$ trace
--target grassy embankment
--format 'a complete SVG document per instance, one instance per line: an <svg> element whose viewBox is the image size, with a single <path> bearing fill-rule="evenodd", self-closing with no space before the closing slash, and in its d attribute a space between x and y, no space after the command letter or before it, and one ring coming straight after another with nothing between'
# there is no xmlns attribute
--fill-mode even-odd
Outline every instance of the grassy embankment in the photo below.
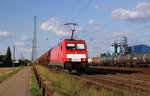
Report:
<svg viewBox="0 0 150 96"><path fill-rule="evenodd" d="M64 75L59 73L57 73L54 71L50 71L49 69L39 65L35 65L36 68L39 74L44 80L44 81L53 95L54 96L150 96L145 94L146 93L142 93L135 91L131 90L125 91L107 91L106 89L102 88L101 89L96 87L97 86L90 85L83 81L75 79L69 76Z"/></svg>
<svg viewBox="0 0 150 96"><path fill-rule="evenodd" d="M0 75L1 73L0 78L0 83L4 80L5 80L9 77L16 73L24 67L18 67L14 68L10 67L12 68L0 68Z"/></svg>
<svg viewBox="0 0 150 96"><path fill-rule="evenodd" d="M31 81L30 90L30 96L41 96L41 94L38 88L37 82L32 66L31 69L31 73L30 77L31 75L30 83Z"/></svg>

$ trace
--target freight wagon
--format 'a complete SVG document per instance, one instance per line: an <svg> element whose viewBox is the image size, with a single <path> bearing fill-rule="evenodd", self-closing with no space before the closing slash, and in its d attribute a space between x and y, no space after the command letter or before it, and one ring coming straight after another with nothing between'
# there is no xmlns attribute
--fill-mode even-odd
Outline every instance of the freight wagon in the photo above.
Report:
<svg viewBox="0 0 150 96"><path fill-rule="evenodd" d="M101 57L100 61L102 64L103 65L119 66L123 66L136 67L145 67L149 66L150 62L150 53L142 53L138 54L130 54L126 55L114 56L109 56Z"/></svg>
<svg viewBox="0 0 150 96"><path fill-rule="evenodd" d="M150 67L150 53L141 53L139 54L128 54L126 55L112 56L96 57L92 57L88 58L89 65L94 66L118 66L122 67L120 66L127 67Z"/></svg>

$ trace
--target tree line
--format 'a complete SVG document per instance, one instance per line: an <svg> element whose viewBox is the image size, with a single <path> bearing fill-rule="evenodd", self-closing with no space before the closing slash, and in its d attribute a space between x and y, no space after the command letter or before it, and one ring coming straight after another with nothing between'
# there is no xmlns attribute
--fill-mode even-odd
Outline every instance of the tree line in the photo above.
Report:
<svg viewBox="0 0 150 96"><path fill-rule="evenodd" d="M16 60L13 61L13 59L12 61L11 55L12 57L10 48L9 46L6 53L6 55L0 55L0 67L13 67L13 63L14 62L14 64L14 67L23 66L27 66L27 63L31 62L27 59L23 60L19 59L18 62L15 62Z"/></svg>

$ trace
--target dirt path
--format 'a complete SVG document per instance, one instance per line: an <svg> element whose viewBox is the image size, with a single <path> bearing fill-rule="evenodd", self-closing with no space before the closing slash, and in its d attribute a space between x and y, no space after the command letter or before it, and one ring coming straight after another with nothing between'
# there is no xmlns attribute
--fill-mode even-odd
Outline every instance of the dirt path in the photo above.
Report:
<svg viewBox="0 0 150 96"><path fill-rule="evenodd" d="M30 94L30 67L27 67L18 72L14 75L10 77L6 80L5 80L1 83L0 84L0 96L29 96Z"/></svg>

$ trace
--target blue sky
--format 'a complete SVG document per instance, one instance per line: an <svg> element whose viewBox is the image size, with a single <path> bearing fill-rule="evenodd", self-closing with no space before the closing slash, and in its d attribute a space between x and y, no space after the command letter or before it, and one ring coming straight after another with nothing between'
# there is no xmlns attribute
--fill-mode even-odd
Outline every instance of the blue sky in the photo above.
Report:
<svg viewBox="0 0 150 96"><path fill-rule="evenodd" d="M88 49L88 53L89 57L94 56L99 56L99 54L110 50L110 46L113 41L119 39L124 36L127 36L129 45L133 45L142 44L150 45L150 40L149 36L150 36L149 30L150 22L149 23L150 17L150 0L0 0L0 54L5 54L8 46L10 46L13 54L13 45L16 45L16 59L20 58L22 52L23 57L28 58L26 59L31 59L32 41L33 36L33 32L34 16L37 16L37 47L38 53L37 57L38 57L51 48L58 44L62 40L66 38L70 38L71 32L67 26L64 26L65 23L73 22L79 24L76 28L74 39L82 39L86 41Z"/></svg>

